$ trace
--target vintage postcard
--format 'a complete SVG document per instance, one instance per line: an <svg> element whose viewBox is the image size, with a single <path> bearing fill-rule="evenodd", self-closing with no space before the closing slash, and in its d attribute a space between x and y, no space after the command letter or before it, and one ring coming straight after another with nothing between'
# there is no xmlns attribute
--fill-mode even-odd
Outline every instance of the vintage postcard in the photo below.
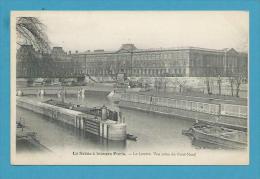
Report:
<svg viewBox="0 0 260 179"><path fill-rule="evenodd" d="M11 11L11 165L18 165L249 165L249 160L249 71L249 13L245 11Z"/></svg>

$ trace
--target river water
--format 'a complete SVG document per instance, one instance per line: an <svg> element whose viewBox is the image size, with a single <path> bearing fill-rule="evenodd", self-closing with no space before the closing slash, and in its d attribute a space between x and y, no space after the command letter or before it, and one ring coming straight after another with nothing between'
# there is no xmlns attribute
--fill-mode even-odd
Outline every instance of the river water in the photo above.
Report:
<svg viewBox="0 0 260 179"><path fill-rule="evenodd" d="M137 141L113 142L102 139L99 138L90 134L83 134L78 130L59 122L55 122L47 117L32 112L18 107L17 108L16 112L18 121L22 117L22 122L29 128L37 133L37 137L41 144L42 144L51 150L59 152L66 149L77 150L97 149L100 150L120 150L129 151L133 150L162 149L166 148L169 149L177 149L181 148L190 149L195 147L191 144L191 140L186 136L182 135L182 130L191 127L192 122L186 120L139 111L138 110L120 109L127 125L127 132L138 137ZM76 96L66 96L66 102L80 103L89 106L100 106L105 105L110 108L118 108L118 105L109 100L104 93L89 93L83 98L79 98ZM46 96L42 98L34 96L30 98L37 100L45 100L52 98L56 98L56 96Z"/></svg>

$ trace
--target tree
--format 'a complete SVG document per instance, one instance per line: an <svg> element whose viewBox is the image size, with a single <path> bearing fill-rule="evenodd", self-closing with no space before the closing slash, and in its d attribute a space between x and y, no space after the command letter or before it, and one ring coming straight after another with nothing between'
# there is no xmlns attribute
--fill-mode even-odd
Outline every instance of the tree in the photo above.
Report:
<svg viewBox="0 0 260 179"><path fill-rule="evenodd" d="M155 78L154 85L156 92L159 92L161 87L161 79L157 78Z"/></svg>
<svg viewBox="0 0 260 179"><path fill-rule="evenodd" d="M167 88L167 86L169 82L166 77L165 79L164 77L163 84L164 92L166 92Z"/></svg>
<svg viewBox="0 0 260 179"><path fill-rule="evenodd" d="M25 45L25 44L29 45L33 45L33 47L41 52L46 53L50 51L49 41L47 36L45 32L46 31L46 27L38 18L34 17L18 17L16 20L16 25L17 41L16 41L18 45Z"/></svg>
<svg viewBox="0 0 260 179"><path fill-rule="evenodd" d="M210 96L212 94L211 89L211 82L209 77L207 77L205 79L205 83L207 88L207 92Z"/></svg>
<svg viewBox="0 0 260 179"><path fill-rule="evenodd" d="M117 81L117 77L119 73L119 69L117 64L115 63L117 62L113 62L111 63L107 61L105 61L104 63L103 61L104 68L107 74L106 75L110 76L112 80Z"/></svg>
<svg viewBox="0 0 260 179"><path fill-rule="evenodd" d="M180 93L184 92L186 81L184 80L180 80L180 82L177 78L175 81L175 82L179 88L179 93Z"/></svg>
<svg viewBox="0 0 260 179"><path fill-rule="evenodd" d="M219 95L221 95L221 91L222 83L221 76L219 74L217 81L219 91Z"/></svg>
<svg viewBox="0 0 260 179"><path fill-rule="evenodd" d="M234 96L234 81L235 81L233 76L231 76L230 75L229 80L231 91L231 95Z"/></svg>
<svg viewBox="0 0 260 179"><path fill-rule="evenodd" d="M234 79L236 87L236 97L239 97L239 94L242 81L243 77L240 73L239 75L236 75Z"/></svg>
<svg viewBox="0 0 260 179"><path fill-rule="evenodd" d="M212 79L209 77L212 77L212 72L210 67L208 63L206 67L205 65L206 70L205 68L205 76L206 74L205 78L205 82L207 90L208 95L211 95L212 93L212 89L211 91L212 85L211 86L212 82Z"/></svg>

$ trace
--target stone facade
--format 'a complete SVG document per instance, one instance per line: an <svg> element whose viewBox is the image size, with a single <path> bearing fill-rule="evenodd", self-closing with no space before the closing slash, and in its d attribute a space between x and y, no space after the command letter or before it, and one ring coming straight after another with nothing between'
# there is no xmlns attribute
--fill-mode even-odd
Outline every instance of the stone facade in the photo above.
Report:
<svg viewBox="0 0 260 179"><path fill-rule="evenodd" d="M114 77L122 73L133 77L137 76L150 77L203 77L230 76L240 74L247 77L248 58L246 53L240 53L232 48L219 50L207 49L191 47L183 48L161 49L138 49L132 44L123 44L119 50L115 51L96 50L92 52L88 51L84 53L67 53L63 51L62 47L54 47L51 52L51 54L41 54L35 51L32 46L22 46L17 52L17 74L27 76L25 75L35 74L39 76L43 74L48 74L54 76L62 76L67 77L80 75L101 76L109 76ZM50 68L46 67L46 62L51 62Z"/></svg>
<svg viewBox="0 0 260 179"><path fill-rule="evenodd" d="M160 76L177 77L188 77L223 76L228 76L240 73L244 73L247 74L247 54L242 54L232 49L215 50L190 47L185 48L165 49L148 49L144 50L138 49L133 44L125 44L118 51L110 52L103 51L95 52L89 52L80 55L85 55L86 61L86 73L92 76L101 76L114 75L118 73L124 73L128 76L151 76L156 77ZM127 45L128 49L123 48ZM132 45L132 49L128 47Z"/></svg>

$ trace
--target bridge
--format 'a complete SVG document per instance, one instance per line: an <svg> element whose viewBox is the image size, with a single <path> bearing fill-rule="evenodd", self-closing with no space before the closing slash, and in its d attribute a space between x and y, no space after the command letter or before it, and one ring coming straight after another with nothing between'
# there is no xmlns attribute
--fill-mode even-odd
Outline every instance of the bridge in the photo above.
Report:
<svg viewBox="0 0 260 179"><path fill-rule="evenodd" d="M54 73L56 72L50 73L39 73L35 72L37 73L18 73L16 74L16 78L84 78L89 75L82 73L66 73L68 72L60 73Z"/></svg>

